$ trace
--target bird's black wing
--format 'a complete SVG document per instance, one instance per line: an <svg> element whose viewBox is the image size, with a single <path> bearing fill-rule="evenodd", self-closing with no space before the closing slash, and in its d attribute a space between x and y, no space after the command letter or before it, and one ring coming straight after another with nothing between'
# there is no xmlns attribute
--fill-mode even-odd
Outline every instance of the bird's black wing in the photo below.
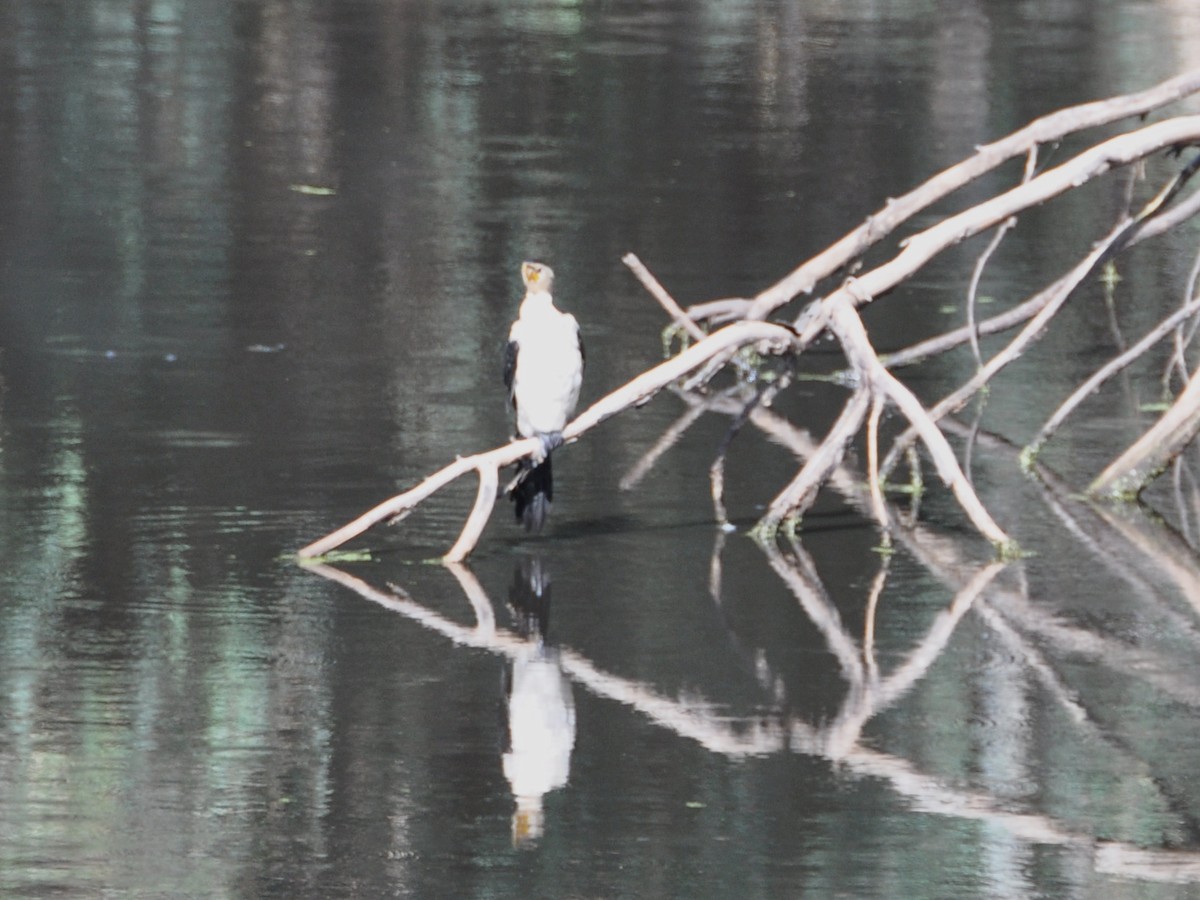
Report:
<svg viewBox="0 0 1200 900"><path fill-rule="evenodd" d="M510 340L506 345L505 352L503 374L503 381L509 393L511 399L518 353L518 342Z"/></svg>
<svg viewBox="0 0 1200 900"><path fill-rule="evenodd" d="M578 334L578 346L580 355L581 367L581 375L586 368L586 353L581 331Z"/></svg>

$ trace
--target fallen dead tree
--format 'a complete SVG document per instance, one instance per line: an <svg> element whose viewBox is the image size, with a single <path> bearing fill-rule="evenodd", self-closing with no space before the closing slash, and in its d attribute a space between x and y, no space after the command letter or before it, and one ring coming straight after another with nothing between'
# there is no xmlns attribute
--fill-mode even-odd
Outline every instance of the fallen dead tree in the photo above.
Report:
<svg viewBox="0 0 1200 900"><path fill-rule="evenodd" d="M942 417L961 408L1043 333L1074 290L1096 268L1131 245L1167 231L1200 210L1200 194L1184 195L1200 159L1184 159L1186 149L1200 145L1200 116L1178 116L1151 123L1137 122L1128 131L1099 141L1049 169L1037 170L1039 147L1085 130L1148 114L1200 90L1199 69L1143 92L1070 108L1043 117L938 174L904 196L892 200L849 234L752 298L726 298L682 309L632 253L624 261L672 318L685 343L680 351L594 403L563 429L564 442L572 444L609 417L644 403L666 387L701 393L723 369L745 374L756 365L745 357L750 350L759 358L785 355L799 362L816 339L829 335L840 345L848 365L845 381L855 387L824 442L771 501L755 531L770 539L780 529L792 530L839 465L850 442L866 431L869 485L880 510L884 481L902 457L915 466L913 446L918 441L976 529L1006 558L1019 550L975 494L938 422ZM1139 210L1126 209L1094 246L1053 284L1003 314L981 321L975 316L974 287L988 256L1017 216L1096 179L1165 152L1175 153L1179 168ZM967 325L883 358L873 347L859 310L905 282L946 249L992 230L995 236L976 266L969 295ZM471 472L479 478L476 500L446 561L462 561L475 548L497 500L500 468L538 452L539 442L531 437L454 461L405 493L395 496L298 552L304 560L322 556L378 524L398 520L449 483ZM1092 486L1093 492L1135 495L1200 428L1200 389L1185 390L1157 427L1120 457ZM913 216L1004 163L1023 156L1027 162L1017 185L901 240L894 257L845 278L789 316L786 307L841 272L851 271L867 250L881 243ZM903 365L964 344L972 345L978 365L972 377L937 404L925 408L896 373ZM880 453L878 421L884 407L895 408L908 425L885 457ZM1023 326L1006 347L985 362L979 352L979 337ZM1048 440L1058 422L1048 423L1041 440ZM1190 314L1179 316L1173 327L1180 327ZM891 524L880 514L885 533ZM757 394L746 407L762 401Z"/></svg>

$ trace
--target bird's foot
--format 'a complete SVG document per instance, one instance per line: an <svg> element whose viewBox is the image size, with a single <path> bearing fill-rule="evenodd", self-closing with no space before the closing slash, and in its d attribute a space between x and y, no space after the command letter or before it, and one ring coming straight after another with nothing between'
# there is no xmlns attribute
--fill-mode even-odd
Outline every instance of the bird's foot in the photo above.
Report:
<svg viewBox="0 0 1200 900"><path fill-rule="evenodd" d="M530 457L534 465L541 465L552 451L564 445L565 441L560 431L545 433L537 433L531 437L536 437L539 443L537 448Z"/></svg>
<svg viewBox="0 0 1200 900"><path fill-rule="evenodd" d="M537 434L540 444L539 462L544 459L554 450L564 445L564 440L561 431L554 432L544 433Z"/></svg>

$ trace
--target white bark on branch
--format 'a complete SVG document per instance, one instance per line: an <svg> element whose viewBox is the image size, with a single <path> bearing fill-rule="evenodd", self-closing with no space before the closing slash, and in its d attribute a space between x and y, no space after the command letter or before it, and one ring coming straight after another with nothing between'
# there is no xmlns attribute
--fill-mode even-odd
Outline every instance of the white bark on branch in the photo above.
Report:
<svg viewBox="0 0 1200 900"><path fill-rule="evenodd" d="M885 293L910 276L945 249L983 232L1030 208L1041 204L1118 166L1125 165L1168 148L1200 142L1200 116L1188 116L1168 120L1104 141L1060 165L991 199L945 219L908 239L903 250L888 262L862 274L828 295L822 302L827 306L848 298L859 305ZM803 330L804 337L825 326L824 316L819 313Z"/></svg>
<svg viewBox="0 0 1200 900"><path fill-rule="evenodd" d="M648 291L663 307L677 324L685 330L694 340L701 340L707 335L696 323L677 303L661 284L649 271L637 256L631 252L622 257L622 261L634 274Z"/></svg>
<svg viewBox="0 0 1200 900"><path fill-rule="evenodd" d="M1006 557L1017 553L1017 546L994 521L981 502L963 473L947 440L916 397L881 364L871 345L861 320L848 299L830 307L830 326L840 341L852 365L872 392L880 393L897 406L921 438L930 454L940 477L950 487L959 503L977 529Z"/></svg>
<svg viewBox="0 0 1200 900"><path fill-rule="evenodd" d="M1020 357L1030 344L1042 333L1073 291L1130 225L1126 220L1112 230L1085 258L1038 296L1044 300L1037 313L1005 348L994 356L961 386L932 407L928 413L931 420L936 421L960 409L1002 369ZM882 467L885 479L897 464L899 457L917 436L916 430L910 427L896 439Z"/></svg>
<svg viewBox="0 0 1200 900"><path fill-rule="evenodd" d="M1200 194L1151 221L1196 167L1188 166L1136 220L1126 220L1054 286L1017 309L969 327L881 362L856 310L896 287L947 248L995 227L1006 228L1018 215L1112 170L1166 149L1200 144L1200 116L1183 116L1148 125L1098 143L1056 167L1035 175L1031 166L1040 143L1146 111L1200 90L1200 69L1141 93L1080 106L1046 116L994 143L895 200L841 240L750 301L730 299L701 304L685 312L632 253L623 260L695 343L603 397L566 426L562 437L569 444L612 415L643 403L666 386L684 381L684 389L697 388L728 366L748 381L757 376L756 363L738 352L753 345L761 354L800 353L826 331L838 340L860 384L820 450L771 504L756 530L772 534L785 519L793 521L807 507L867 418L867 410L884 399L897 407L928 449L939 472L973 523L1005 555L1016 548L977 498L936 421L984 385L1040 332L1074 287L1104 255L1200 210ZM540 450L540 441L527 438L458 460L298 552L305 560L323 555L381 522L398 519L446 485L471 471L479 477L478 494L460 535L444 559L462 560L475 548L495 506L501 468ZM947 217L907 239L892 259L849 280L801 312L792 326L763 321L765 316L843 267L920 210L1021 153L1029 157L1022 183L973 207ZM980 367L973 379L929 411L886 367L909 361L919 352L937 352L978 335L1025 322L1027 327L1007 349ZM713 503L722 512L721 457L713 470ZM695 320L712 323L741 315L742 319L706 335ZM881 468L885 476L903 445L899 442ZM876 451L878 414L871 418L871 451ZM973 299L979 270L969 292Z"/></svg>
<svg viewBox="0 0 1200 900"><path fill-rule="evenodd" d="M1159 474L1200 431L1200 379L1195 371L1183 391L1163 416L1140 438L1105 469L1088 488L1088 494L1119 499L1134 499Z"/></svg>
<svg viewBox="0 0 1200 900"><path fill-rule="evenodd" d="M466 558L474 548L494 505L498 469L536 453L541 447L539 439L529 438L515 441L487 452L459 459L430 476L412 489L389 499L364 513L346 525L302 548L297 555L302 559L312 559L325 555L378 524L402 517L431 495L463 475L473 471L479 474L481 483L476 502L460 537L446 557L445 561L458 561ZM776 353L795 346L796 334L786 326L765 322L738 322L721 329L628 382L592 405L565 427L562 433L564 442L571 443L603 421L650 398L659 391L705 364L716 355L750 345L758 345Z"/></svg>
<svg viewBox="0 0 1200 900"><path fill-rule="evenodd" d="M885 365L892 369L911 365L970 341L972 329L968 326L962 326L900 350L880 356ZM1171 230L1200 212L1200 191L1196 191L1184 201L1145 221L1127 240L1124 246L1128 249ZM990 335L1011 329L1037 314L1052 297L1053 288L1048 288L1010 309L977 323L976 327L979 335Z"/></svg>
<svg viewBox="0 0 1200 900"><path fill-rule="evenodd" d="M1050 113L1001 139L979 148L974 156L937 174L910 192L891 200L862 224L824 251L803 264L777 283L759 293L745 313L746 319L762 319L801 294L811 292L817 283L845 266L917 213L1009 160L1028 152L1037 145L1059 139L1069 134L1145 113L1200 91L1200 69L1196 69L1134 94L1084 104Z"/></svg>

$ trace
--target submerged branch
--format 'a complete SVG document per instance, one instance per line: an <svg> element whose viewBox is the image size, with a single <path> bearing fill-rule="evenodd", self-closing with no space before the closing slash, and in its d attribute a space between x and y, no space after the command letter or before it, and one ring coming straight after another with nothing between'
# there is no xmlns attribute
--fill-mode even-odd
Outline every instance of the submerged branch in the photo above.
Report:
<svg viewBox="0 0 1200 900"><path fill-rule="evenodd" d="M1135 499L1178 455L1200 431L1200 380L1194 372L1183 391L1167 412L1140 438L1108 466L1089 486L1087 492L1092 496L1116 499Z"/></svg>

